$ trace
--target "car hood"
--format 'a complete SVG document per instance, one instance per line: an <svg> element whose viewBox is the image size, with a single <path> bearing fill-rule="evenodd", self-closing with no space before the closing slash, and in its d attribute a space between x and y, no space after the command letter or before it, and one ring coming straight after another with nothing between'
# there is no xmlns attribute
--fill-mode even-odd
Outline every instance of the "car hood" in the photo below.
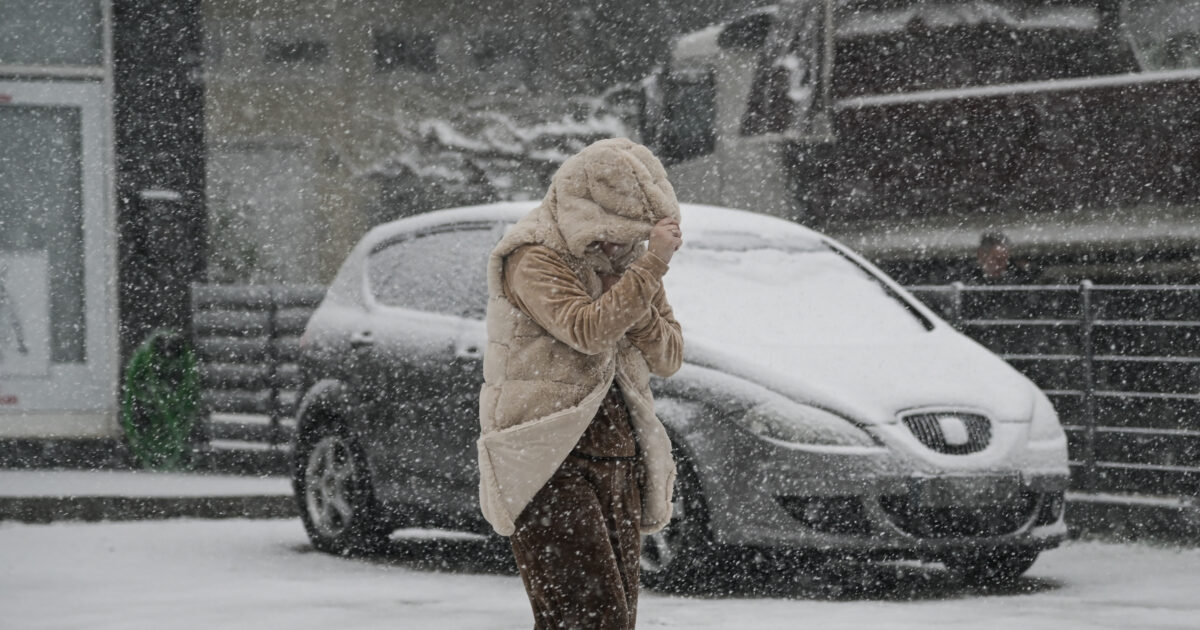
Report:
<svg viewBox="0 0 1200 630"><path fill-rule="evenodd" d="M688 339L685 345L685 362L720 371L761 386L799 402L833 410L859 422L879 425L894 422L903 411L924 408L958 409L979 411L998 421L1028 421L1037 389L1028 379L987 349L943 324L919 338L872 344L835 343L789 347L784 344L769 349L712 343L702 339Z"/></svg>

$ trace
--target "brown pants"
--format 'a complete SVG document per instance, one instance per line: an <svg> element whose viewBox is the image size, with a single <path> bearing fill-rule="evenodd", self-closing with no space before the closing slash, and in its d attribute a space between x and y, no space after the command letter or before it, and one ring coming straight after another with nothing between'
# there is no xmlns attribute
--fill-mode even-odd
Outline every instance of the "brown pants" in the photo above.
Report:
<svg viewBox="0 0 1200 630"><path fill-rule="evenodd" d="M519 569L533 609L536 630L631 630L635 626L639 576L641 500L634 461L595 461L571 455L517 519L515 531L510 539Z"/></svg>

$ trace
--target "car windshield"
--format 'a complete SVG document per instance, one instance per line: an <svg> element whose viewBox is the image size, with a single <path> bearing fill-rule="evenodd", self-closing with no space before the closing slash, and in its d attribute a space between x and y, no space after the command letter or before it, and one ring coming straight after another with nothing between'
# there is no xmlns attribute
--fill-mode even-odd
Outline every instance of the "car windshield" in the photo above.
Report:
<svg viewBox="0 0 1200 630"><path fill-rule="evenodd" d="M691 237L671 261L671 271L665 277L668 298L688 338L722 346L767 351L784 347L892 342L925 334L925 323L885 285L847 257L816 237L772 237L732 232L708 232Z"/></svg>

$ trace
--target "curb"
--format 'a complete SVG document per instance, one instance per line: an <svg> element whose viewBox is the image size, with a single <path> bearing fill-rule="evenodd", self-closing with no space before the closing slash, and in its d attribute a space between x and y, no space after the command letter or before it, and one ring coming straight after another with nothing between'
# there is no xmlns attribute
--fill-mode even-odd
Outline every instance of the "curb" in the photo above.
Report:
<svg viewBox="0 0 1200 630"><path fill-rule="evenodd" d="M287 495L264 495L258 496L143 497L103 496L61 497L0 497L0 520L42 524L61 521L99 521L152 520L176 518L198 518L209 519L242 518L259 519L293 518L299 515L294 497Z"/></svg>
<svg viewBox="0 0 1200 630"><path fill-rule="evenodd" d="M63 521L105 521L156 520L176 518L219 519L235 518L258 519L287 519L299 516L295 498L290 495L268 495L161 497L93 496L56 497L0 497L0 521L40 524ZM1067 493L1066 516L1071 538L1090 538L1123 542L1158 542L1180 545L1200 545L1200 504L1186 499Z"/></svg>

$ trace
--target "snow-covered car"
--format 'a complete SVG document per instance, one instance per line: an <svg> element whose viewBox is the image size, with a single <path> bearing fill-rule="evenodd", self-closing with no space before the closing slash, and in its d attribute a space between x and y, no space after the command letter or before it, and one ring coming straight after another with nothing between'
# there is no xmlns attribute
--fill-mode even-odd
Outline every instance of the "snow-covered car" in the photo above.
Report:
<svg viewBox="0 0 1200 630"><path fill-rule="evenodd" d="M1011 579L1028 569L1042 550L1057 546L1067 533L1063 517L1068 474L1066 439L1054 409L1040 389L998 357L952 328L861 257L823 235L791 222L755 213L700 205L683 205L684 244L663 281L685 337L684 365L674 377L653 381L658 413L671 435L679 470L673 520L665 530L644 540L643 575L650 584L687 577L722 547L784 548L827 554L937 561L972 578ZM337 552L372 548L398 527L419 526L490 532L478 509L476 446L485 328L485 259L496 240L533 205L505 203L432 212L375 227L353 248L308 325L302 344L306 390L298 406L294 485L304 524L316 548Z"/></svg>

